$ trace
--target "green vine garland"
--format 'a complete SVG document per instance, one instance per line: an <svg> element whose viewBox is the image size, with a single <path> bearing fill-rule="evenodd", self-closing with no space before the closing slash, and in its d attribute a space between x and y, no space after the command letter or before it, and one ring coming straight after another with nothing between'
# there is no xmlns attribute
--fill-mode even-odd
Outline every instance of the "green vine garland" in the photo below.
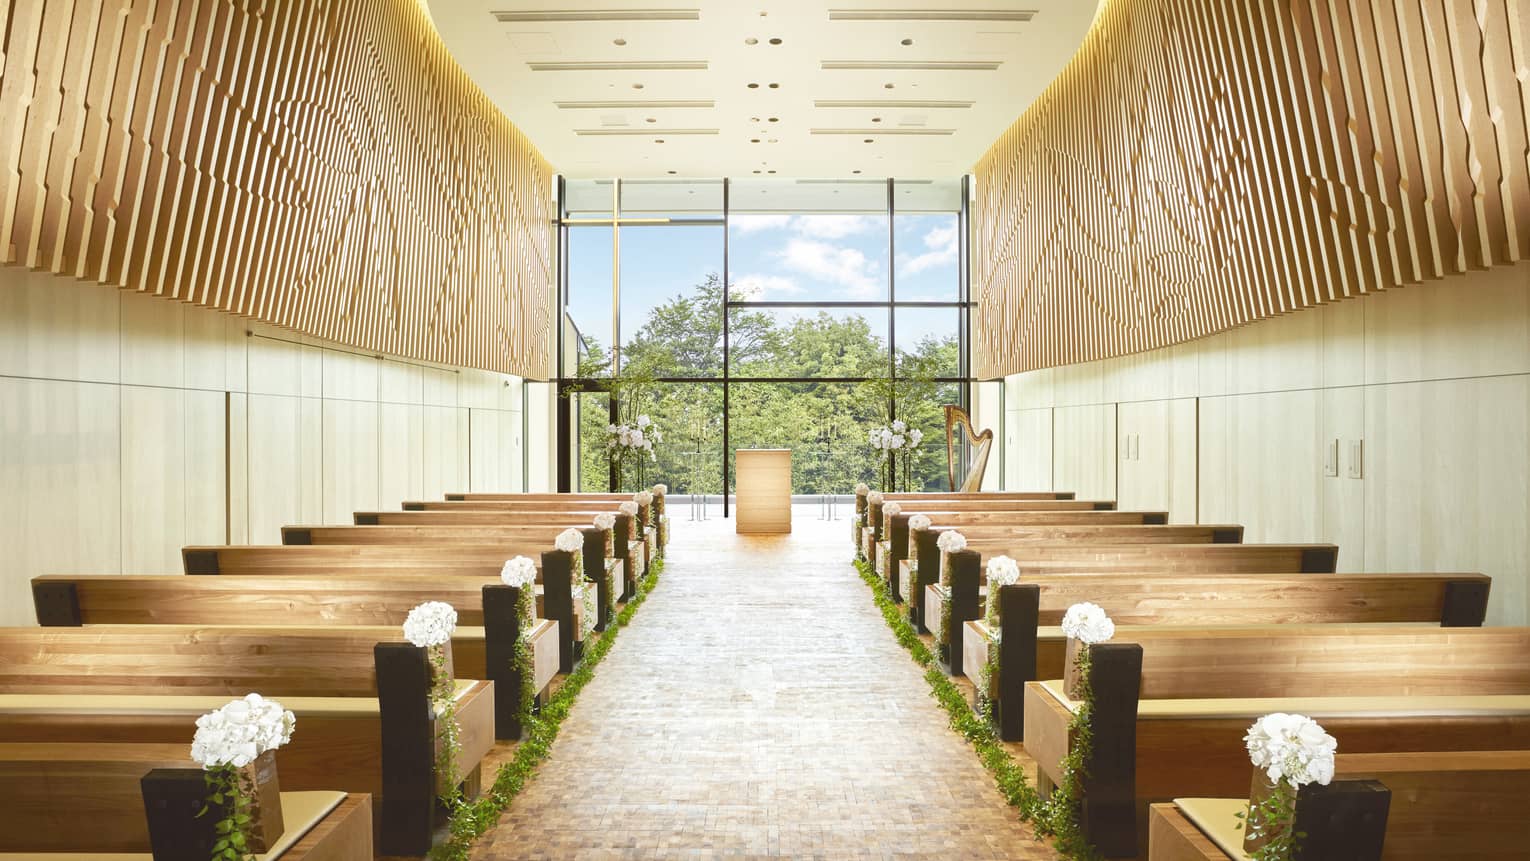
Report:
<svg viewBox="0 0 1530 861"><path fill-rule="evenodd" d="M609 651L621 629L628 625L633 615L656 584L663 568L663 561L656 561L639 583L638 592L616 617L615 624L608 627L588 650L578 667L570 674L541 711L526 722L526 737L516 749L514 758L500 768L492 785L477 801L459 804L454 810L448 823L448 840L432 848L429 857L438 861L466 861L472 841L489 829L534 776L536 767L547 757L561 725L568 715L581 690L591 680L595 668Z"/></svg>
<svg viewBox="0 0 1530 861"><path fill-rule="evenodd" d="M934 655L890 597L887 587L863 560L857 560L854 567L872 591L875 603L898 642L924 671L932 695L947 712L950 727L973 745L983 766L993 776L998 789L1007 802L1018 809L1021 819L1036 823L1038 836L1051 836L1054 847L1066 858L1094 861L1100 857L1084 838L1077 825L1077 802L1065 802L1063 795L1070 790L1068 778L1049 800L1043 800L1000 740L987 715L976 712L970 707L961 690L941 669ZM1081 723L1087 722L1088 708L1082 706L1070 725L1076 739L1087 738L1087 726L1079 733ZM1087 749L1076 744L1068 759L1083 763ZM1066 815L1057 814L1054 809L1065 806L1073 811ZM1071 791L1077 793L1078 786L1076 777L1071 783ZM1073 772L1081 777L1081 768Z"/></svg>
<svg viewBox="0 0 1530 861"><path fill-rule="evenodd" d="M1275 782L1268 796L1251 802L1248 811L1236 814L1241 821L1238 828L1247 827L1247 836L1251 839L1263 838L1266 842L1249 854L1253 861L1289 861L1294 857L1305 834L1295 830L1295 810L1297 790L1283 779Z"/></svg>
<svg viewBox="0 0 1530 861"><path fill-rule="evenodd" d="M248 851L251 836L249 831L254 818L249 811L254 787L247 770L229 765L204 770L204 777L209 793L207 802L197 816L205 815L216 806L225 814L214 826L217 840L212 848L211 861L244 861L254 856Z"/></svg>
<svg viewBox="0 0 1530 861"><path fill-rule="evenodd" d="M1082 782L1086 774L1086 764L1092 750L1092 728L1093 696L1090 681L1091 649L1081 643L1075 654L1075 666L1079 680L1076 690L1078 705L1070 720L1068 731L1073 741L1061 764L1062 779L1049 798L1038 804L1032 816L1038 833L1051 836L1057 849L1066 857L1076 859L1096 859L1100 857L1084 836L1078 823L1082 794Z"/></svg>
<svg viewBox="0 0 1530 861"><path fill-rule="evenodd" d="M430 647L427 651L434 671L434 686L429 696L436 715L438 746L436 758L436 771L438 782L442 787L439 799L448 811L455 810L462 802L462 794L456 764L460 754L460 726L455 717L455 681L447 665L447 645Z"/></svg>
<svg viewBox="0 0 1530 861"><path fill-rule="evenodd" d="M534 587L529 585L518 590L516 616L520 620L519 635L513 649L512 660L514 669L519 673L520 685L518 708L519 719L523 726L534 715L536 692L533 654L529 640L532 626L535 620L534 599Z"/></svg>

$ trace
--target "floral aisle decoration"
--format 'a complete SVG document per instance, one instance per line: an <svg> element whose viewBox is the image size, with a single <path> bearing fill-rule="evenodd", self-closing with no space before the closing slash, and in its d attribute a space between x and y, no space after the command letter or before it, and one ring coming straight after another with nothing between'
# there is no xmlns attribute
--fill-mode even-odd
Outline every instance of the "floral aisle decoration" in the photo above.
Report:
<svg viewBox="0 0 1530 861"><path fill-rule="evenodd" d="M866 514L869 509L867 500L870 492L867 484L862 482L856 484L854 490L856 501L856 516L851 518L852 542L859 547L859 539Z"/></svg>
<svg viewBox="0 0 1530 861"><path fill-rule="evenodd" d="M621 484L645 484L646 468L648 463L656 460L655 444L663 440L663 434L647 414L639 414L631 423L607 424L606 447L608 458Z"/></svg>
<svg viewBox="0 0 1530 861"><path fill-rule="evenodd" d="M951 591L949 555L965 549L967 542L965 536L955 530L948 530L941 533L937 540L937 546L940 552L939 568L940 619L937 643L943 651L948 649L951 641L950 633Z"/></svg>
<svg viewBox="0 0 1530 861"><path fill-rule="evenodd" d="M520 688L518 699L518 713L522 727L534 715L536 694L535 685L534 658L529 640L535 621L535 591L536 565L529 557L519 555L506 562L501 571L501 579L503 583L518 590L515 610L518 621L518 636L513 648L512 663L520 678Z"/></svg>
<svg viewBox="0 0 1530 861"><path fill-rule="evenodd" d="M1064 670L1077 679L1070 689L1065 676L1065 693L1078 704L1069 723L1069 734L1073 742L1061 765L1061 780L1050 798L1037 804L1034 817L1039 832L1051 835L1064 856L1074 858L1092 858L1098 855L1084 837L1078 822L1086 764L1092 756L1092 718L1094 702L1090 679L1091 647L1108 641L1114 636L1115 625L1103 609L1088 601L1069 606L1062 621L1062 629L1069 641L1069 663Z"/></svg>
<svg viewBox="0 0 1530 861"><path fill-rule="evenodd" d="M868 435L869 446L876 452L879 476L885 490L895 490L900 477L905 488L909 488L912 480L912 469L913 461L923 437L922 431L910 428L901 420L894 420L889 425L872 429Z"/></svg>
<svg viewBox="0 0 1530 861"><path fill-rule="evenodd" d="M895 502L885 502L882 508L883 519L882 526L882 535L884 540L878 547L877 570L888 576L890 562L891 526L894 516L901 514L901 504Z"/></svg>
<svg viewBox="0 0 1530 861"><path fill-rule="evenodd" d="M918 543L916 533L929 530L932 525L932 520L925 514L914 514L909 520L908 559L912 570L918 560Z"/></svg>
<svg viewBox="0 0 1530 861"><path fill-rule="evenodd" d="M592 522L595 528L603 532L605 552L609 559L614 553L614 528L617 516L609 513L602 513L594 516Z"/></svg>
<svg viewBox="0 0 1530 861"><path fill-rule="evenodd" d="M616 589L614 569L612 565L613 531L615 523L615 516L607 513L594 515L592 523L595 528L600 531L605 549L605 558L601 573L602 585L611 602L617 601L621 594L621 590Z"/></svg>
<svg viewBox="0 0 1530 861"><path fill-rule="evenodd" d="M570 526L555 537L555 549L568 553L572 556L570 579L572 598L582 607L582 615L579 632L581 642L587 637L596 625L598 611L598 597L591 582L584 577L582 554L584 538L579 529Z"/></svg>
<svg viewBox="0 0 1530 861"><path fill-rule="evenodd" d="M1255 769L1254 786L1248 811L1240 816L1246 826L1245 848L1255 861L1289 861L1297 853L1302 834L1295 830L1295 805L1301 787L1313 783L1328 785L1334 776L1337 741L1314 720L1301 714L1272 713L1261 717L1246 731L1245 744Z"/></svg>
<svg viewBox="0 0 1530 861"><path fill-rule="evenodd" d="M879 511L885 500L885 496L882 492L873 490L868 492L866 499L866 511L860 521L862 527L868 528L873 526L872 515L873 508ZM861 528L856 533L857 558L865 560L864 534Z"/></svg>
<svg viewBox="0 0 1530 861"><path fill-rule="evenodd" d="M658 536L658 543L661 548L667 545L668 538L667 496L669 487L665 484L661 483L653 486L652 491L654 498L653 518Z"/></svg>
<svg viewBox="0 0 1530 861"><path fill-rule="evenodd" d="M190 757L202 767L209 795L199 817L212 811L222 815L214 825L216 839L211 858L236 861L267 850L283 832L274 752L290 741L295 727L295 716L277 701L264 699L259 693L251 693L197 719Z"/></svg>
<svg viewBox="0 0 1530 861"><path fill-rule="evenodd" d="M986 661L981 669L977 693L980 709L987 719L992 720L992 687L994 679L998 678L1002 621L1000 613L1000 592L1003 587L1018 584L1020 574L1018 564L1005 554L989 558L986 568L987 590L984 621L987 632Z"/></svg>
<svg viewBox="0 0 1530 861"><path fill-rule="evenodd" d="M647 527L656 527L653 509L654 495L648 491L641 491L634 494L632 500L638 507L643 521L643 528L639 536L651 553L655 549L649 545L650 537Z"/></svg>
<svg viewBox="0 0 1530 861"><path fill-rule="evenodd" d="M445 602L429 601L418 605L410 611L403 625L404 636L413 645L426 649L432 672L432 682L429 696L436 722L438 743L436 768L438 783L442 788L441 800L448 809L453 809L462 801L456 764L460 751L460 727L455 717L455 685L450 646L458 617L454 608Z"/></svg>

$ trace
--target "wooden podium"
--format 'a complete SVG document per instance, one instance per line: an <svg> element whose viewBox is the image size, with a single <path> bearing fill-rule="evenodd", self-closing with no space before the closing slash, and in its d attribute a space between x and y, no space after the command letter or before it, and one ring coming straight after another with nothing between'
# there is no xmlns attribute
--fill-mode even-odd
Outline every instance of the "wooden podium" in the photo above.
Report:
<svg viewBox="0 0 1530 861"><path fill-rule="evenodd" d="M791 532L791 488L792 484L791 451L784 449L737 450L735 460L736 490L736 532L742 534L782 534Z"/></svg>

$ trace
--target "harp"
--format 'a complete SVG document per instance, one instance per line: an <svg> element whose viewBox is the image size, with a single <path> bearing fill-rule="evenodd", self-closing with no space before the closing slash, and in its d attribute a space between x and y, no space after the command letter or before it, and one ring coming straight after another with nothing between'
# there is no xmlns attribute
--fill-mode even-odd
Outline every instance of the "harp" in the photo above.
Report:
<svg viewBox="0 0 1530 861"><path fill-rule="evenodd" d="M949 485L953 492L976 492L980 489L993 442L993 433L990 428L979 433L974 430L968 415L960 406L945 405ZM971 451L968 468L959 485L957 473L960 461L959 453L965 453L970 447Z"/></svg>

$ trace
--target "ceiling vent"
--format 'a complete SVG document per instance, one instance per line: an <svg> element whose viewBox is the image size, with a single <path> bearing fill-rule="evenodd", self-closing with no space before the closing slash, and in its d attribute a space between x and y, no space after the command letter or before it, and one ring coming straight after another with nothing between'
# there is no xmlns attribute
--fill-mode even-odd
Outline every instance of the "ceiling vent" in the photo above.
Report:
<svg viewBox="0 0 1530 861"><path fill-rule="evenodd" d="M823 70L882 71L995 71L1002 65L1002 61L891 61L869 60L825 60L820 63Z"/></svg>
<svg viewBox="0 0 1530 861"><path fill-rule="evenodd" d="M493 16L501 23L572 23L638 21L692 21L700 19L700 9L597 9L509 10L492 12Z"/></svg>
<svg viewBox="0 0 1530 861"><path fill-rule="evenodd" d="M529 70L537 72L592 71L703 71L708 69L708 61L573 61L571 62L531 62L527 64Z"/></svg>
<svg viewBox="0 0 1530 861"><path fill-rule="evenodd" d="M921 128L927 126L927 117L923 115L913 114L910 114L901 116L897 125L901 128Z"/></svg>
<svg viewBox="0 0 1530 861"><path fill-rule="evenodd" d="M827 14L830 21L949 21L1000 22L1029 22L1037 14L1036 10L952 9L830 9Z"/></svg>
<svg viewBox="0 0 1530 861"><path fill-rule="evenodd" d="M628 122L625 116L617 114L607 114L600 117L601 127L616 127L627 126Z"/></svg>

